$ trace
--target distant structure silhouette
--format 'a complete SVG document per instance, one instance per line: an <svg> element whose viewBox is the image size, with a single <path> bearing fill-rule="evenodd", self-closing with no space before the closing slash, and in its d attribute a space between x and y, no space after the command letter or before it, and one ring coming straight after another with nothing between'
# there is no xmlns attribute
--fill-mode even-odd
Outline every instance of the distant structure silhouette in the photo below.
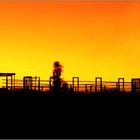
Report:
<svg viewBox="0 0 140 140"><path fill-rule="evenodd" d="M52 75L53 81L53 89L55 93L57 92L61 92L61 87L62 79L60 77L63 71L62 68L62 66L59 61L55 61L53 65L54 69L53 70L53 77Z"/></svg>

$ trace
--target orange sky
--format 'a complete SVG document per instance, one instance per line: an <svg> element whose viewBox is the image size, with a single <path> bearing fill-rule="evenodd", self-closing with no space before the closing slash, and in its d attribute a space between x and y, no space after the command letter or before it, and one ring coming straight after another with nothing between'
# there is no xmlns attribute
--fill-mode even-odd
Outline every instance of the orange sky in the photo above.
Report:
<svg viewBox="0 0 140 140"><path fill-rule="evenodd" d="M0 72L15 72L17 78L21 78L25 75L39 76L43 79L48 79L52 72L52 66L54 61L57 60L61 62L64 67L64 72L62 76L67 80L71 80L73 76L79 76L81 80L94 80L96 76L102 76L104 80L117 80L118 77L124 77L129 82L131 77L140 77L140 46L140 3L128 2L61 2L19 2L21 3L15 2L8 3L0 2Z"/></svg>

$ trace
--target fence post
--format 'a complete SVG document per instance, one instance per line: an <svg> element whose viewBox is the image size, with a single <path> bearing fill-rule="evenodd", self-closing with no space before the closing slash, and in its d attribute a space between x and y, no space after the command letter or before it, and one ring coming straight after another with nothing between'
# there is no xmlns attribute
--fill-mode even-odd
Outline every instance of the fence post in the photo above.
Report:
<svg viewBox="0 0 140 140"><path fill-rule="evenodd" d="M100 86L99 91L100 92L102 92L102 77L96 77L95 80L95 92L99 92L97 90L98 88L98 79L99 81L99 88Z"/></svg>
<svg viewBox="0 0 140 140"><path fill-rule="evenodd" d="M121 91L124 92L124 78L118 78L118 80L119 92ZM122 86L122 91L121 89ZM123 85L120 85L121 84Z"/></svg>
<svg viewBox="0 0 140 140"><path fill-rule="evenodd" d="M79 93L79 77L73 77L72 83L74 91L75 90L76 91L75 88L75 83L74 85L75 81L76 78L77 82L76 80L77 83L77 88L76 89L78 89L77 93L78 91Z"/></svg>

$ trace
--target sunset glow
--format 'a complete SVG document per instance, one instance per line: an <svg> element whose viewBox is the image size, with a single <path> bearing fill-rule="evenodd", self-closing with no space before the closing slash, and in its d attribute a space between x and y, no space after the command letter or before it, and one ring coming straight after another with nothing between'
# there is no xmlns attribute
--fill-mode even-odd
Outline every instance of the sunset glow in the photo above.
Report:
<svg viewBox="0 0 140 140"><path fill-rule="evenodd" d="M21 78L26 75L40 76L43 79L47 79L52 75L53 61L59 60L64 67L64 72L62 76L67 80L71 80L73 76L79 76L81 80L94 80L96 76L101 76L105 80L117 80L118 77L124 77L125 81L129 81L133 77L140 77L140 6L140 2L66 2L19 2L21 3L15 2L8 3L0 2L0 72L15 72L17 78Z"/></svg>

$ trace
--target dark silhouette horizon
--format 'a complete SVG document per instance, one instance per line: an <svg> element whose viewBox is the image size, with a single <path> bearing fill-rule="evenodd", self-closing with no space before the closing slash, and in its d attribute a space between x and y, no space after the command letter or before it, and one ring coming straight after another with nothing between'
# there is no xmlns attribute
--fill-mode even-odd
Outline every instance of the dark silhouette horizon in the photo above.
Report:
<svg viewBox="0 0 140 140"><path fill-rule="evenodd" d="M4 91L7 92L11 91L16 92L16 91L33 92L48 93L54 95L68 94L77 93L82 93L90 95L95 93L112 94L123 94L123 93L127 94L140 93L140 78L132 78L130 82L125 82L125 79L123 78L118 78L118 81L104 81L103 82L102 77L95 77L95 81L80 81L79 77L72 77L72 80L70 81L66 81L63 79L61 77L63 71L63 67L61 63L59 61L55 61L53 64L53 68L52 75L49 80L41 80L40 77L34 76L36 77L30 76L24 76L22 81L16 81L15 75L16 77L16 73L0 73L0 77L5 77L5 86L2 87L0 92Z"/></svg>

